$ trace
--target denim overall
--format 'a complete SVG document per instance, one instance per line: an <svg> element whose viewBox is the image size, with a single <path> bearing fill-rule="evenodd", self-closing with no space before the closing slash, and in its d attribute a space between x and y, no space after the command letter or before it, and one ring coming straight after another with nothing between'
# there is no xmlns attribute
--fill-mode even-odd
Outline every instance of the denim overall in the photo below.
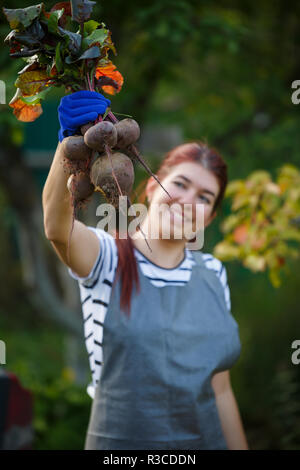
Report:
<svg viewBox="0 0 300 470"><path fill-rule="evenodd" d="M141 290L138 294L134 287L131 299L131 313L129 318L120 308L120 277L115 284L103 325L103 363L91 410L84 450L127 450L228 449L222 430L211 381L213 373L230 369L239 358L241 350L238 325L226 305L223 287L217 275L205 266L201 252L191 251L197 263L192 268L190 281L184 286L155 287L143 274L137 261Z"/></svg>

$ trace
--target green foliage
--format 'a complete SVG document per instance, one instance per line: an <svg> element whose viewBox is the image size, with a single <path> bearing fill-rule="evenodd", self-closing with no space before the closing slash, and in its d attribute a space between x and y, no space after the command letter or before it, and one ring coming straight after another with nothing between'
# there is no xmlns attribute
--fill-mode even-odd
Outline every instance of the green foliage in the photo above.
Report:
<svg viewBox="0 0 300 470"><path fill-rule="evenodd" d="M24 388L29 389L33 397L33 417L34 439L33 446L34 450L56 450L83 449L84 443L92 401L86 391L86 386L80 386L75 383L74 370L63 366L64 336L63 331L55 331L50 325L44 324L40 320L28 330L30 314L20 322L13 329L11 320L1 320L1 339L5 339L7 350L7 362L6 369L16 374Z"/></svg>
<svg viewBox="0 0 300 470"><path fill-rule="evenodd" d="M295 366L293 369L280 366L272 382L271 390L273 391L272 396L272 404L274 411L274 420L276 421L277 425L276 429L278 438L278 447L283 450L297 450L300 446L300 429L298 424L300 419L300 406L299 402L300 386L300 377Z"/></svg>
<svg viewBox="0 0 300 470"><path fill-rule="evenodd" d="M34 450L75 450L84 448L84 443L92 400L87 394L85 388L77 386L69 379L63 375L55 379L51 378L46 382L32 387L35 403L34 409L35 415L34 423L35 437ZM67 371L64 371L65 376Z"/></svg>
<svg viewBox="0 0 300 470"><path fill-rule="evenodd" d="M111 40L111 34L104 24L89 19L94 3L86 0L72 0L71 5L71 11L69 2L59 3L53 6L51 12L46 12L43 4L22 9L2 9L10 25L13 29L3 41L10 46L10 58L23 58L28 64L21 70L15 84L17 91L14 97L9 103L18 119L25 122L32 122L42 114L41 101L53 87L64 87L67 92L88 89L104 92L108 90L102 87L103 83L96 74L97 67L104 67L112 64L108 56L110 49L116 55L116 50ZM106 76L105 85L110 85L119 91L119 86L111 76ZM76 26L70 19L80 24L80 31L72 31ZM70 26L70 30L66 29L66 25Z"/></svg>

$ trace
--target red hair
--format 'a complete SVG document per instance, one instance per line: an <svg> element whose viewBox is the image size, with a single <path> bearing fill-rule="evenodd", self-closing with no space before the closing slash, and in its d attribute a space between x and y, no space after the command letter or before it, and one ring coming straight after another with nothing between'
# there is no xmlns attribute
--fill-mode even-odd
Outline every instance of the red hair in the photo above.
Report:
<svg viewBox="0 0 300 470"><path fill-rule="evenodd" d="M182 144L172 149L165 155L156 175L161 182L170 172L173 167L181 163L190 161L199 163L206 169L212 172L218 181L220 190L213 207L212 213L220 207L223 199L228 179L227 176L227 166L222 157L215 148L210 148L207 144L200 141ZM128 316L130 315L131 297L134 283L138 292L140 287L138 272L134 250L134 246L131 238L128 233L126 239L120 239L118 230L116 230L116 242L118 253L118 264L114 284L120 276L121 278L121 289L120 308L125 311ZM138 197L137 202L142 203L146 203L146 186L148 178L142 181L138 187L137 192Z"/></svg>

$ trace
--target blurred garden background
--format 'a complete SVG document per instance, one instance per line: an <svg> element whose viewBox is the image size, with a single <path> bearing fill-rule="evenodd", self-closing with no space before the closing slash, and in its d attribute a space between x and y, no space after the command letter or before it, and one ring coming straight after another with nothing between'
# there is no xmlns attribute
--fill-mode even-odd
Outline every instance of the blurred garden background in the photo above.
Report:
<svg viewBox="0 0 300 470"><path fill-rule="evenodd" d="M202 140L217 148L228 164L229 180L244 179L255 170L267 170L275 180L279 167L288 163L300 169L300 106L292 102L292 83L300 78L300 4L295 2L262 0L259 5L249 0L165 0L137 1L96 1L92 18L104 22L111 32L118 55L110 57L125 79L120 93L110 97L113 112L129 114L141 124L141 136L138 146L154 172L164 153L183 141ZM43 104L43 114L33 123L21 123L7 104L0 104L0 338L6 345L6 363L0 367L17 375L23 387L31 390L34 398L34 449L83 449L92 400L86 390L91 378L83 334L82 315L77 284L58 260L43 232L41 193L56 148L58 127L57 108L63 91L58 89L50 92ZM255 449L300 449L300 365L292 363L292 342L300 338L299 292L300 288L300 262L286 258L286 269L279 287L273 286L266 272L253 272L237 260L226 262L233 314L239 325L242 348L240 359L231 371L231 378L250 448ZM25 64L22 59L12 60L3 41L10 29L1 8L0 21L0 78L6 85L6 103L14 96L17 73ZM204 252L211 252L224 236L220 228L222 222L232 211L229 200L225 199L222 210L205 233ZM95 192L91 205L77 217L90 225L97 225L96 209L101 197ZM22 8L33 4L25 0L1 1L1 7ZM136 187L147 175L143 168L136 166ZM48 12L55 2L45 1Z"/></svg>

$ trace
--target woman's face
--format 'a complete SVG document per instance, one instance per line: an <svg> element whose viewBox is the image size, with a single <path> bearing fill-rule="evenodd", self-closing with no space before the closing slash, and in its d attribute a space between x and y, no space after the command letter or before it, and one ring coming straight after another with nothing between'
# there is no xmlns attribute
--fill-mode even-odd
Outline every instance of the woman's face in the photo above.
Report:
<svg viewBox="0 0 300 470"><path fill-rule="evenodd" d="M170 225L170 234L179 233L188 233L189 228L194 233L208 226L216 215L215 210L212 214L213 207L220 190L218 181L212 172L204 168L201 164L194 162L183 162L173 167L170 172L161 182L170 195L171 199L152 176L147 182L146 192L150 205L148 213L151 225L159 224L159 232L161 236L164 224ZM158 217L157 207L161 211L162 217ZM200 214L203 209L203 220ZM194 237L182 237L187 239L190 239ZM184 224L187 230L183 230ZM198 224L203 222L201 226ZM180 214L183 214L184 219Z"/></svg>

